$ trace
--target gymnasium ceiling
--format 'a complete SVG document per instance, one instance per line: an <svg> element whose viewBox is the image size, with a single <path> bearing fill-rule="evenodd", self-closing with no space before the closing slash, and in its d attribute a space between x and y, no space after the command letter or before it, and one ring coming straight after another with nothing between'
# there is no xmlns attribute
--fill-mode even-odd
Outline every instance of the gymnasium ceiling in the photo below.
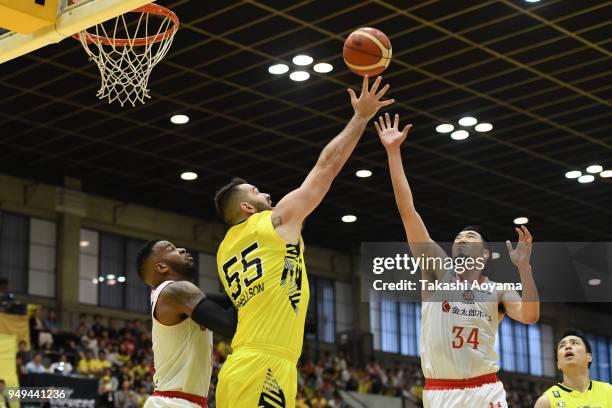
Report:
<svg viewBox="0 0 612 408"><path fill-rule="evenodd" d="M177 13L183 23L169 54L153 72L150 85L153 98L143 106L125 108L96 100L100 76L77 42L70 39L0 65L0 172L60 184L64 175L80 178L87 192L216 220L212 198L215 190L233 176L242 176L277 199L300 184L325 144L340 131L352 113L346 87L359 88L361 79L344 68L341 54L343 37L360 26L374 26L387 33L393 43L393 61L383 78L392 85L389 95L399 101L389 110L416 125L402 154L418 207L435 240L451 240L458 229L468 224L480 223L493 240L513 239L513 218L526 215L535 238L540 241L609 241L612 237L612 179L599 178L587 185L564 178L565 172L597 163L612 169L612 1L544 0L533 4L522 0L444 1L269 0L231 1L159 0ZM371 126L319 209L308 219L304 232L306 242L345 249L362 241L403 240L403 232L393 198L384 152ZM287 62L300 52L335 66L330 74L316 74L301 84L267 72L269 64ZM495 126L490 133L476 133L458 142L434 131L437 124L456 121L466 113ZM192 120L182 127L169 123L170 115L187 114ZM196 171L200 177L191 183L178 179L184 170ZM370 169L374 176L363 180L354 176L357 169ZM339 220L343 214L357 214L358 221L347 225Z"/></svg>

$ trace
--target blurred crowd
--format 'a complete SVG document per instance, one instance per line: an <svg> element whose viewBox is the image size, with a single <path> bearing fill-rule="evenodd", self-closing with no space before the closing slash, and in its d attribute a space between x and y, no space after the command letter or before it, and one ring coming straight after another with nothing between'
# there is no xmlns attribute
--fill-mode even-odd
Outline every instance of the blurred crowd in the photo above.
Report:
<svg viewBox="0 0 612 408"><path fill-rule="evenodd" d="M17 356L17 369L20 376L32 373L52 373L58 375L74 375L91 377L98 381L98 407L141 408L154 389L153 378L154 369L151 336L151 320L136 319L123 321L92 316L81 315L73 328L61 328L54 310L47 310L45 314L38 308L30 319L31 350L25 341L20 341ZM314 353L305 348L298 365L298 383L297 408L344 408L349 406L341 399L340 391L344 391L402 397L421 407L424 382L419 362L407 363L383 364L371 358L365 366L357 367L345 353ZM506 388L510 407L532 407L545 387L526 380L505 379L504 383ZM213 353L213 373L209 394L209 407L215 408L215 393L218 374L231 349L227 342L215 342Z"/></svg>

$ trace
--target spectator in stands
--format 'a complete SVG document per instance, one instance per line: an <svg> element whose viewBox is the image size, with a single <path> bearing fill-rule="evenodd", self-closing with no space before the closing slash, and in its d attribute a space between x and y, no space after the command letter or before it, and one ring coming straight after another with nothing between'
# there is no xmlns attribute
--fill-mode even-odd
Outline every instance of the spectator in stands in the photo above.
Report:
<svg viewBox="0 0 612 408"><path fill-rule="evenodd" d="M26 369L27 374L40 373L46 373L47 371L46 367L43 365L42 360L42 353L38 352L34 354L33 360L27 363L25 367Z"/></svg>
<svg viewBox="0 0 612 408"><path fill-rule="evenodd" d="M102 326L102 321L101 316L95 314L94 318L94 322L92 326L91 327L96 337L100 337L104 328L103 324Z"/></svg>
<svg viewBox="0 0 612 408"><path fill-rule="evenodd" d="M84 353L84 357L80 360L79 365L79 372L84 375L99 376L102 372L102 366L99 360L94 358L93 350L87 349Z"/></svg>
<svg viewBox="0 0 612 408"><path fill-rule="evenodd" d="M125 322L125 326L119 330L119 336L124 337L125 337L128 332L133 334L134 330L134 325L133 321L129 320L128 320Z"/></svg>
<svg viewBox="0 0 612 408"><path fill-rule="evenodd" d="M126 380L127 381L123 381L121 389L115 393L115 398L116 402L115 407L118 408L137 408L139 398L135 392L131 390L132 384L131 382Z"/></svg>
<svg viewBox="0 0 612 408"><path fill-rule="evenodd" d="M98 354L98 360L99 360L102 371L107 368L109 369L112 368L112 363L111 361L107 359L106 353L104 350L100 350Z"/></svg>
<svg viewBox="0 0 612 408"><path fill-rule="evenodd" d="M115 404L115 392L117 391L119 382L116 377L112 376L110 368L106 368L103 373L103 375L99 381L100 406L103 407L114 408Z"/></svg>
<svg viewBox="0 0 612 408"><path fill-rule="evenodd" d="M50 367L49 372L53 374L60 375L68 376L68 375L72 374L73 368L72 364L68 360L66 354L62 353L60 356L59 361L53 363Z"/></svg>
<svg viewBox="0 0 612 408"><path fill-rule="evenodd" d="M16 357L16 370L19 377L20 378L24 375L28 374L27 373L27 371L20 356L18 354Z"/></svg>
<svg viewBox="0 0 612 408"><path fill-rule="evenodd" d="M115 319L111 318L109 318L108 321L108 325L109 337L113 338L117 338L119 335L119 331L116 326L116 322Z"/></svg>
<svg viewBox="0 0 612 408"><path fill-rule="evenodd" d="M0 278L0 305L5 306L10 306L14 301L14 294L9 291L9 287L8 280L5 278Z"/></svg>
<svg viewBox="0 0 612 408"><path fill-rule="evenodd" d="M137 404L138 408L142 408L146 402L146 401L149 396L147 392L146 387L142 386L138 388L138 402Z"/></svg>
<svg viewBox="0 0 612 408"><path fill-rule="evenodd" d="M84 348L91 349L95 357L98 353L98 341L95 335L95 332L91 329L89 329L86 335L81 338L81 342Z"/></svg>
<svg viewBox="0 0 612 408"><path fill-rule="evenodd" d="M23 364L26 364L32 360L32 356L30 351L28 350L28 346L26 341L24 340L20 340L18 344L18 349L17 356L20 357Z"/></svg>
<svg viewBox="0 0 612 408"><path fill-rule="evenodd" d="M42 318L41 317L41 311L40 307L35 309L33 315L30 319L29 323L30 327L30 343L34 345L36 349L37 348L51 348L53 342L53 338L50 332L46 327Z"/></svg>
<svg viewBox="0 0 612 408"><path fill-rule="evenodd" d="M2 379L0 379L0 407L5 408L10 408L10 405L8 397L5 393L5 381Z"/></svg>
<svg viewBox="0 0 612 408"><path fill-rule="evenodd" d="M85 330L85 333L91 326L91 324L89 323L87 315L83 314L81 314L80 313L78 322L75 328L76 331L81 330L83 330L81 328L82 326Z"/></svg>
<svg viewBox="0 0 612 408"><path fill-rule="evenodd" d="M53 309L49 309L47 312L47 317L43 322L46 329L50 331L50 333L54 335L60 332L61 329L59 321L58 322L56 311Z"/></svg>

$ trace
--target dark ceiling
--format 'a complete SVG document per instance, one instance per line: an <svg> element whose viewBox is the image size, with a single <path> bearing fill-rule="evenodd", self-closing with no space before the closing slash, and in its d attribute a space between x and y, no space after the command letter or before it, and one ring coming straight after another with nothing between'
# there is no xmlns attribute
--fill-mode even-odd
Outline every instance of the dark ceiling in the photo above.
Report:
<svg viewBox="0 0 612 408"><path fill-rule="evenodd" d="M612 238L612 179L597 178L592 184L582 184L563 178L566 171L597 163L612 169L612 1L545 0L533 4L522 0L444 1L269 0L233 1L160 0L177 13L183 24L167 57L154 69L150 84L152 99L142 106L122 108L96 99L100 73L72 38L0 65L0 172L61 184L64 174L82 179L84 191L216 220L212 198L215 190L233 176L242 176L277 199L301 183L327 141L337 134L352 114L346 87L359 88L360 78L346 70L341 57L343 38L360 26L375 26L391 37L394 58L383 78L392 85L389 95L399 101L390 109L416 125L403 154L417 205L435 240L450 240L463 225L480 223L494 241L514 238L512 220L521 214L529 217L534 238L540 241L604 241ZM304 233L307 242L345 248L366 241L403 240L403 232L392 194L384 151L371 126L319 209L308 219ZM270 63L289 62L299 52L334 65L330 74L315 74L303 84L266 72ZM466 113L493 124L494 130L458 142L434 131L437 124L456 121ZM181 126L170 124L169 117L175 113L189 114L191 123ZM177 178L184 170L194 170L201 176L193 183ZM369 168L375 174L366 180L354 177L356 169ZM360 218L353 224L343 224L339 218L348 212Z"/></svg>

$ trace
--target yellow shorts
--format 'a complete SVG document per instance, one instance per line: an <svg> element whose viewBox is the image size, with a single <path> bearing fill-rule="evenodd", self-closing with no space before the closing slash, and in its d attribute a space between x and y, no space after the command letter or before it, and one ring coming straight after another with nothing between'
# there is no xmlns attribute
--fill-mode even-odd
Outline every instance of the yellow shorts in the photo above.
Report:
<svg viewBox="0 0 612 408"><path fill-rule="evenodd" d="M253 350L245 351L238 350L231 354L223 365L219 375L216 393L216 408L294 408L296 403L297 383L297 371L296 362L267 352L261 352Z"/></svg>

